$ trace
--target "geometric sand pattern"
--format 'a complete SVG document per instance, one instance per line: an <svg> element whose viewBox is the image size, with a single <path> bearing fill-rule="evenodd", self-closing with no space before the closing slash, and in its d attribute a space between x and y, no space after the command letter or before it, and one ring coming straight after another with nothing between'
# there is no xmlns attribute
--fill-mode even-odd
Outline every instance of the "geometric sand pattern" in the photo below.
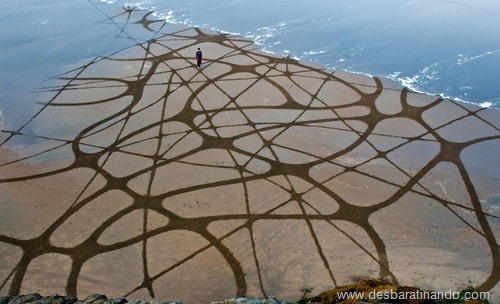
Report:
<svg viewBox="0 0 500 304"><path fill-rule="evenodd" d="M38 291L82 296L100 291L118 296L190 300L201 296L209 300L235 296L265 296L296 297L303 286L313 286L316 290L348 283L358 276L386 277L400 283L442 288L473 284L483 290L496 290L500 275L499 215L483 201L498 194L498 181L484 163L498 152L500 140L500 115L496 112L410 91L378 78L333 71L260 52L250 41L194 28L166 34L166 23L149 19L149 13L126 7L124 13L104 20L118 25L117 39L129 39L133 46L94 60L59 77L62 86L45 89L53 95L19 130L2 130L1 148L23 142L32 143L21 151L5 153L0 166L0 186L4 213L9 219L0 229L0 293L9 294ZM192 56L198 46L206 55L201 70L195 67ZM146 42L133 37L139 30L151 34Z"/></svg>

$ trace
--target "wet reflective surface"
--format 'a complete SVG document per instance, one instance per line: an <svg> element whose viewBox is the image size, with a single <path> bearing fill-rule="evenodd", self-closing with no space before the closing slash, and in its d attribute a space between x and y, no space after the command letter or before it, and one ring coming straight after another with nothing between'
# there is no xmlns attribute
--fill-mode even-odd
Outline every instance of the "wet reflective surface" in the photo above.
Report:
<svg viewBox="0 0 500 304"><path fill-rule="evenodd" d="M135 1L105 1L111 6L131 5L155 11L155 15L172 23L192 25L240 34L259 42L264 49L280 54L287 54L331 68L345 70L391 78L415 90L436 95L440 94L500 108L500 27L500 2L493 0L457 0L453 1L443 0L379 1L375 0L349 1L334 0L322 1L278 0L271 3L257 0L223 1L211 1L209 5L203 0L185 1L165 1L157 0Z"/></svg>
<svg viewBox="0 0 500 304"><path fill-rule="evenodd" d="M499 188L498 152L500 139L499 112L414 93L385 80L314 67L289 59L262 53L250 41L191 28L172 30L169 24L155 20L148 12L135 10L99 11L100 4L89 4L97 21L89 26L111 26L104 36L127 45L75 63L37 93L45 97L22 123L2 128L1 155L0 293L5 294L36 292L84 296L95 292L134 298L146 297L195 303L201 298L208 301L235 296L298 298L302 287L312 286L319 290L351 282L358 276L387 277L397 282L438 290L456 289L471 284L499 295L500 257L498 244L499 216L494 202ZM201 70L194 66L194 52L198 46L205 52Z"/></svg>

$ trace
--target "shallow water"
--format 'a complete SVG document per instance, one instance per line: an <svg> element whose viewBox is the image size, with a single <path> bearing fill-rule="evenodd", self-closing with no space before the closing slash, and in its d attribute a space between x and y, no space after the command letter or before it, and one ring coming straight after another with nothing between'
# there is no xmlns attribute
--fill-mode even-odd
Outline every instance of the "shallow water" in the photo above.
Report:
<svg viewBox="0 0 500 304"><path fill-rule="evenodd" d="M86 1L37 0L31 1L8 1L0 0L0 8L0 66L0 126L5 130L17 130L42 108L44 103L54 96L53 86L58 84L55 78L100 56L111 53L128 45L127 41L104 35L115 29L115 25L103 22L103 15L99 13L97 8ZM33 132L28 128L23 132Z"/></svg>
<svg viewBox="0 0 500 304"><path fill-rule="evenodd" d="M500 2L491 0L475 1L466 0L448 1L385 1L363 0L355 3L335 0L326 1L274 1L270 4L261 0L211 1L209 7L202 1L166 1L150 0L135 2L123 0L96 0L90 3L100 4L98 9L117 10L124 5L152 10L157 18L168 20L174 29L178 25L200 26L241 35L258 42L264 50L313 62L330 68L388 77L418 91L447 96L487 106L500 107L500 10ZM102 21L100 14L87 14L96 8L85 1L11 1L1 0L0 18L3 30L0 36L0 120L5 129L17 129L39 109L46 97L39 90L51 85L50 79L89 59L120 49L127 41L101 35L114 26Z"/></svg>

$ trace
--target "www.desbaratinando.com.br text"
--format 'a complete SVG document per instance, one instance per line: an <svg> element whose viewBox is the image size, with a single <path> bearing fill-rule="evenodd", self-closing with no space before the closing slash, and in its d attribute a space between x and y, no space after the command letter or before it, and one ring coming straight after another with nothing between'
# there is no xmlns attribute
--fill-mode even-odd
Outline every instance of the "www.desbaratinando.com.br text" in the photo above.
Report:
<svg viewBox="0 0 500 304"><path fill-rule="evenodd" d="M374 290L368 293L366 292L337 292L337 298L341 300L349 300L347 299L359 300L366 299L365 295L368 295L368 299L373 300L456 300L460 299L469 300L490 300L490 293L488 292L467 291L463 292L454 291L450 290L445 292L423 291L385 291L381 292Z"/></svg>

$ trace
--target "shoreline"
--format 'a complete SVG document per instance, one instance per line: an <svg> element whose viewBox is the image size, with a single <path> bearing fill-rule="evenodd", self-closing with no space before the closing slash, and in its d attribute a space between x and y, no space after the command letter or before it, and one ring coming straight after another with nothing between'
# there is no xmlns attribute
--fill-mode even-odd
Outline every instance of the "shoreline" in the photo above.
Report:
<svg viewBox="0 0 500 304"><path fill-rule="evenodd" d="M114 15L118 24L128 24L126 34L150 28L148 41L101 58L70 73L43 110L29 124L39 142L8 155L2 151L0 184L4 222L0 230L3 253L0 294L38 289L78 295L107 286L106 294L151 298L175 294L191 299L246 294L253 296L275 294L282 298L295 298L305 284L319 289L348 282L354 276L386 276L421 287L454 288L470 281L499 295L496 236L499 230L498 214L490 214L481 208L480 201L498 195L499 112L411 92L385 80L327 69L263 53L247 40L192 28L165 33L161 22L148 19L144 12L128 11ZM206 53L202 70L193 67L192 52L197 45ZM123 281L129 271L144 274L144 278ZM22 142L24 130L18 130L11 141ZM57 274L51 282L45 282L48 268Z"/></svg>
<svg viewBox="0 0 500 304"><path fill-rule="evenodd" d="M426 89L424 84L415 84L417 79L426 77L426 75L420 75L423 71L432 67L441 62L430 63L425 67L421 67L422 70L413 75L406 75L402 69L397 67L392 71L378 73L372 70L366 73L366 70L349 67L342 67L342 62L346 61L346 58L342 58L339 62L331 62L324 59L316 59L307 57L306 53L319 54L328 53L329 48L326 46L307 51L294 51L289 48L279 51L270 50L274 47L281 44L282 40L274 41L275 35L281 35L279 28L287 26L287 21L280 22L276 24L251 29L243 27L240 31L226 31L223 26L213 26L209 23L203 23L199 24L192 19L193 16L197 17L198 12L194 9L188 6L184 7L173 7L167 12L163 8L154 6L152 7L145 2L132 4L136 7L150 12L153 16L170 24L178 26L182 26L197 27L212 31L238 36L251 40L262 49L266 53L284 57L291 56L291 58L314 65L321 65L333 70L338 69L346 72L370 76L378 75L380 77L390 79L411 90L429 95L476 105L487 108L500 109L499 97L494 97L483 99L476 98L469 100L464 96L457 91L457 94L445 93L445 90L433 89ZM500 52L496 49L487 51L483 54L479 54L473 55L464 53L456 55L456 59L459 65L490 55ZM189 13L183 14L182 10L190 10L193 10L191 18ZM343 53L347 51L339 48L338 52ZM433 79L436 75L428 75L429 79ZM175 9L180 10L178 15ZM114 2L109 5L116 5Z"/></svg>

